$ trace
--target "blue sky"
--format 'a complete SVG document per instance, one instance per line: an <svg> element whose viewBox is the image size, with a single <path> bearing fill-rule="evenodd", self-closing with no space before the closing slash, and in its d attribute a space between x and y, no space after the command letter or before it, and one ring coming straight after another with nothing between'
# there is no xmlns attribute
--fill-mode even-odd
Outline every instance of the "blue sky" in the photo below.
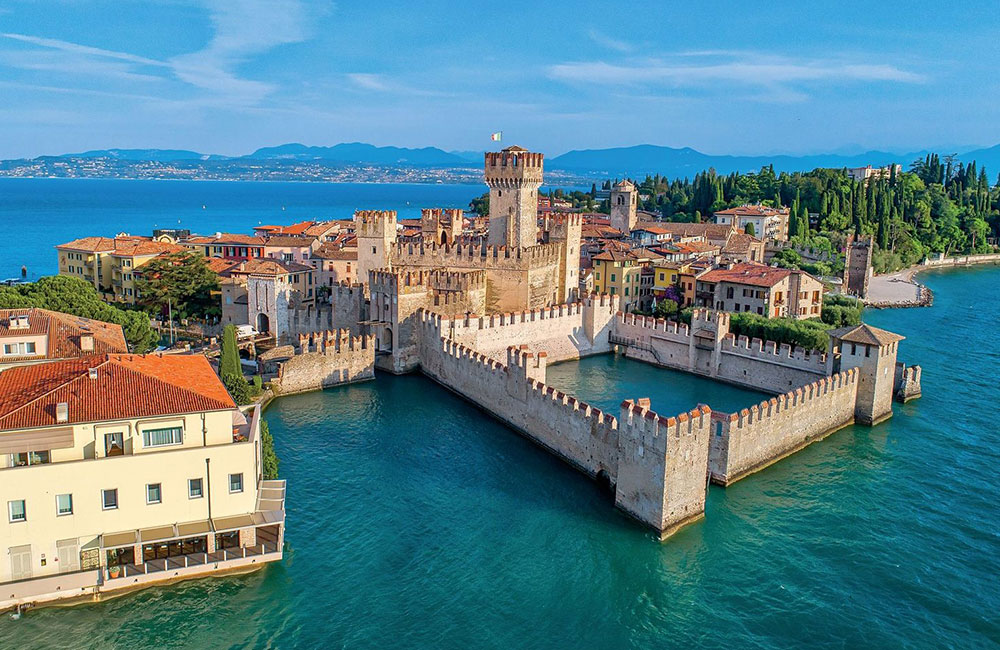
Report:
<svg viewBox="0 0 1000 650"><path fill-rule="evenodd" d="M7 158L102 148L182 148L234 155L287 141L323 145L346 141L470 150L489 149L488 133L503 129L505 139L553 155L569 150L648 143L692 147L710 153L758 154L989 146L1000 142L1000 14L996 2L820 2L775 0L765 3L708 1L607 3L507 0L503 2L312 2L297 0L3 0L0 4L0 157Z"/></svg>

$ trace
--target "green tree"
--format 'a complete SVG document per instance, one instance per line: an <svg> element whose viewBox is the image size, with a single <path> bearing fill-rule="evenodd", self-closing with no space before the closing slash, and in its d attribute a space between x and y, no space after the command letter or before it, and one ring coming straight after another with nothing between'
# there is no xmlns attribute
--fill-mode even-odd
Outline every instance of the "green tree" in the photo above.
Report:
<svg viewBox="0 0 1000 650"><path fill-rule="evenodd" d="M481 217L488 216L489 212L489 193L487 192L471 200L469 205L471 211Z"/></svg>
<svg viewBox="0 0 1000 650"><path fill-rule="evenodd" d="M756 236L755 228L753 222L748 222L745 227L744 230L745 233L752 236Z"/></svg>
<svg viewBox="0 0 1000 650"><path fill-rule="evenodd" d="M223 331L219 364L219 373L223 383L236 403L241 405L250 403L253 399L252 391L249 383L245 378L242 371L238 350L236 334L236 326L227 324Z"/></svg>
<svg viewBox="0 0 1000 650"><path fill-rule="evenodd" d="M153 314L168 315L168 307L175 318L207 318L220 316L221 308L218 299L213 293L220 289L217 275L208 266L204 258L196 253L185 251L155 258L138 269L139 278L136 283L140 304Z"/></svg>
<svg viewBox="0 0 1000 650"><path fill-rule="evenodd" d="M268 422L262 419L260 424L261 438L262 473L265 480L278 479L279 468L280 462L275 452L273 437L269 430Z"/></svg>
<svg viewBox="0 0 1000 650"><path fill-rule="evenodd" d="M12 287L0 287L0 308L16 308L37 307L121 325L131 352L142 354L151 351L160 338L150 325L149 317L145 312L122 309L105 303L91 284L81 279L67 276L47 276L33 283Z"/></svg>

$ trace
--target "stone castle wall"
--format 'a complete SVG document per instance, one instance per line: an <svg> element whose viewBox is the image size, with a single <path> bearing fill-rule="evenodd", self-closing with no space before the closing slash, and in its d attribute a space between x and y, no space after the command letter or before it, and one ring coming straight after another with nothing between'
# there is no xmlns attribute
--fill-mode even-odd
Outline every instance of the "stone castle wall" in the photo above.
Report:
<svg viewBox="0 0 1000 650"><path fill-rule="evenodd" d="M526 311L454 318L441 318L438 324L439 335L463 344L498 361L504 361L508 346L516 344L537 352L545 351L550 362L557 362L611 351L610 336L619 304L617 296L604 295L588 297L576 303Z"/></svg>
<svg viewBox="0 0 1000 650"><path fill-rule="evenodd" d="M691 328L686 324L630 314L620 314L615 322L612 341L623 345L626 356L662 366L703 375L745 387L781 394L793 387L802 386L826 375L826 354L783 344L727 334L718 338L695 325Z"/></svg>
<svg viewBox="0 0 1000 650"><path fill-rule="evenodd" d="M373 336L352 336L346 329L299 335L298 353L280 364L278 378L271 381L272 390L277 394L285 394L315 390L344 383L360 381L374 378L375 349Z"/></svg>
<svg viewBox="0 0 1000 650"><path fill-rule="evenodd" d="M753 472L757 471L842 427L853 423L858 384L858 369L852 369L831 377L826 377L732 414L718 411L712 411L713 431L710 439L709 470L712 481L726 486Z"/></svg>
<svg viewBox="0 0 1000 650"><path fill-rule="evenodd" d="M451 271L486 271L486 313L541 307L564 301L559 294L561 261L564 244L542 244L521 249L467 244L445 245L408 242L398 242L390 249L389 262L393 269L447 269Z"/></svg>
<svg viewBox="0 0 1000 650"><path fill-rule="evenodd" d="M633 402L622 404L622 421L544 384L546 357L517 348L508 349L506 364L457 342L439 337L440 318L421 311L423 331L419 341L422 372L477 405L590 476L603 477L615 487L616 506L665 535L682 524L702 516L704 508L710 413L706 406L674 418L663 418L645 408L637 410Z"/></svg>

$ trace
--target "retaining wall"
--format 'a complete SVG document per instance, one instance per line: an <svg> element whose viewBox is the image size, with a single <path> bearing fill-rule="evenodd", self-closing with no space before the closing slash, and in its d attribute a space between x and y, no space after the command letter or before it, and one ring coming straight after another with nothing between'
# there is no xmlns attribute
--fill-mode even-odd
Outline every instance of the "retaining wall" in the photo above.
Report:
<svg viewBox="0 0 1000 650"><path fill-rule="evenodd" d="M277 379L271 381L272 390L277 394L286 394L321 389L339 384L374 379L375 346L373 336L351 336L347 330L336 330L299 336L299 353L281 363Z"/></svg>

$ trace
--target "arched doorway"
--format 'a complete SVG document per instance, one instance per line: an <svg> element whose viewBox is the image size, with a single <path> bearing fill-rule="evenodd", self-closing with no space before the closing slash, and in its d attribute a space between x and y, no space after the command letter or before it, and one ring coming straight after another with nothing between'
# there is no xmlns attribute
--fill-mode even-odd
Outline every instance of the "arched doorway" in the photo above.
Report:
<svg viewBox="0 0 1000 650"><path fill-rule="evenodd" d="M392 330L390 326L384 326L379 332L377 338L378 351L381 352L391 353L393 349Z"/></svg>
<svg viewBox="0 0 1000 650"><path fill-rule="evenodd" d="M603 468L599 470L596 476L596 481L601 491L611 494L615 493L609 473Z"/></svg>
<svg viewBox="0 0 1000 650"><path fill-rule="evenodd" d="M263 334L270 333L269 319L267 315L263 313L258 313L256 320L256 329L259 333Z"/></svg>

